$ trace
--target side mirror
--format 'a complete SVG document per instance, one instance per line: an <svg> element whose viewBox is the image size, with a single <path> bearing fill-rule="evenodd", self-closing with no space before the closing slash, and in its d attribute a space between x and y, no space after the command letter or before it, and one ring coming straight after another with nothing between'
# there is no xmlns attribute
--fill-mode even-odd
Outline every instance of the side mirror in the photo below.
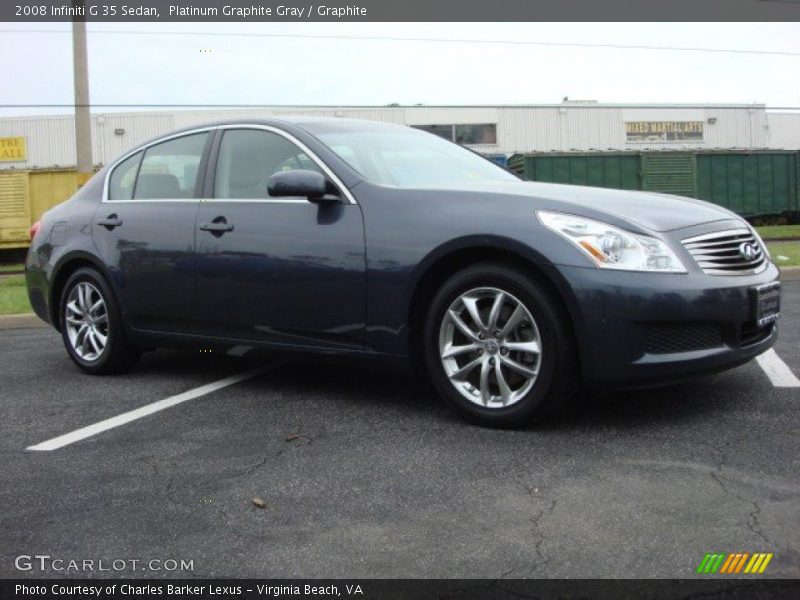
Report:
<svg viewBox="0 0 800 600"><path fill-rule="evenodd" d="M341 199L335 194L329 193L329 187L326 178L318 172L309 170L293 170L278 172L269 177L267 190L271 197L304 197L314 203L337 202Z"/></svg>

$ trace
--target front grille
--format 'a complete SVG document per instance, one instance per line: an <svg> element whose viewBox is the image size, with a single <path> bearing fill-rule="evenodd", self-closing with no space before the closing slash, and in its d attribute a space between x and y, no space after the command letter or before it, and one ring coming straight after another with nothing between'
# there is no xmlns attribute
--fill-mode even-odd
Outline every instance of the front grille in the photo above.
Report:
<svg viewBox="0 0 800 600"><path fill-rule="evenodd" d="M767 264L763 249L753 233L748 229L742 228L711 233L682 240L682 244L692 256L698 265L707 275L747 275L759 273L765 269ZM746 256L746 250L752 250L752 256Z"/></svg>
<svg viewBox="0 0 800 600"><path fill-rule="evenodd" d="M648 323L643 325L644 349L649 354L663 354L693 351L717 347L723 344L722 336L719 326L714 323Z"/></svg>

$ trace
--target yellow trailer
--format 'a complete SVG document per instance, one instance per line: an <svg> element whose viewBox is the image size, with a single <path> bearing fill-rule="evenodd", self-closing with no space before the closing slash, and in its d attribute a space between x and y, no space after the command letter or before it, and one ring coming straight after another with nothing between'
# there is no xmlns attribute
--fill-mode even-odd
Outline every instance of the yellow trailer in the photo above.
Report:
<svg viewBox="0 0 800 600"><path fill-rule="evenodd" d="M78 189L79 178L76 169L24 170L0 170L0 250L27 248L29 244L29 229L47 210L71 197Z"/></svg>

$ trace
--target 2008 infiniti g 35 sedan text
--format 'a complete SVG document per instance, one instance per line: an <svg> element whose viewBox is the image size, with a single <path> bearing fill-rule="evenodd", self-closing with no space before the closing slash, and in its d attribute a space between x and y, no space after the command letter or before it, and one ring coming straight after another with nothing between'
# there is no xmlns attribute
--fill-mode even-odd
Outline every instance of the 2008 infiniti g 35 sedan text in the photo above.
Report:
<svg viewBox="0 0 800 600"><path fill-rule="evenodd" d="M73 198L49 211L36 226L26 266L28 293L36 313L60 331L71 359L88 374L108 374L129 368L144 348L199 346L289 349L395 360L422 367L442 397L463 416L484 425L511 426L531 421L568 396L580 380L596 386L623 387L659 384L735 367L775 344L780 297L778 273L758 235L744 220L723 208L697 200L657 194L526 182L474 153L428 133L404 127L350 120L308 118L221 123L176 132L141 146L99 171Z"/></svg>

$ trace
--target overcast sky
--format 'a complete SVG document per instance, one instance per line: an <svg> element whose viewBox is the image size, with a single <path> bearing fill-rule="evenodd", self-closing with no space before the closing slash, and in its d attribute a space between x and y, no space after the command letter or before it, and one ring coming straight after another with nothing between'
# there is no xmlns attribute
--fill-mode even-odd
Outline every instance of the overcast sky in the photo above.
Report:
<svg viewBox="0 0 800 600"><path fill-rule="evenodd" d="M566 23L461 24L457 23L353 24L292 23L282 24L161 24L135 23L88 24L91 104L125 104L133 107L112 109L98 106L94 111L139 110L154 104L267 104L382 105L395 102L402 104L501 104L561 102L562 98L596 100L606 103L654 102L677 103L764 103L770 106L800 106L800 24ZM0 71L5 74L1 104L69 104L73 99L70 24L0 23ZM558 47L407 41L204 36L202 32L222 32L339 35L651 45L790 52L796 56L630 49ZM0 115L71 112L69 108L0 108ZM148 35L102 33L112 31L145 31ZM201 33L197 35L173 35L175 31ZM48 33L24 32L33 29Z"/></svg>

